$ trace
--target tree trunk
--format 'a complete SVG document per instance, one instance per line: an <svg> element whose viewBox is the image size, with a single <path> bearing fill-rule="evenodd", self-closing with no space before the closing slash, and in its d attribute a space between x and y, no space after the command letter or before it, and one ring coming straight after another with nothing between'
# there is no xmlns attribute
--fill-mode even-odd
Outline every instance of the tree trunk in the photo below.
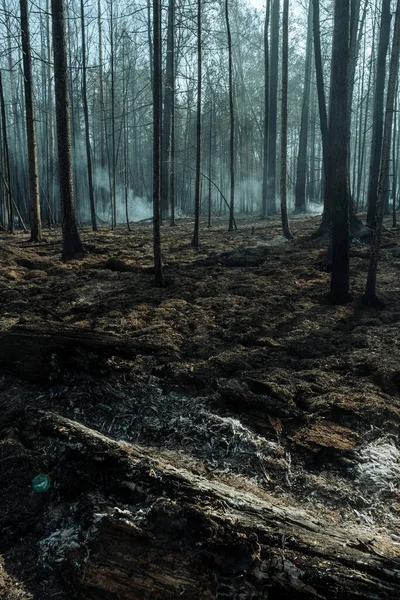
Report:
<svg viewBox="0 0 400 600"><path fill-rule="evenodd" d="M269 111L269 44L268 39L270 8L270 0L266 0L266 10L264 26L264 119L263 142L263 170L262 193L262 199L261 218L265 220L268 210L268 159Z"/></svg>
<svg viewBox="0 0 400 600"><path fill-rule="evenodd" d="M390 0L382 0L382 7L376 73L376 78L373 108L373 116L372 139L370 161L367 202L368 202L367 223L370 227L375 227L376 206L378 187L379 171L381 159L383 124L383 115L385 84L386 68L386 59L389 42L391 17L390 10Z"/></svg>
<svg viewBox="0 0 400 600"><path fill-rule="evenodd" d="M32 76L32 64L27 0L20 0L21 20L21 33L23 57L24 82L25 94L26 123L28 152L29 180L30 211L31 223L31 241L36 242L40 242L42 238L41 228L40 205L38 173L37 149L35 123Z"/></svg>
<svg viewBox="0 0 400 600"><path fill-rule="evenodd" d="M280 185L281 207L281 214L283 234L288 240L292 238L289 226L287 212L287 136L288 114L288 26L289 0L284 0L282 23L282 98L281 119L282 123L281 130L281 170Z"/></svg>
<svg viewBox="0 0 400 600"><path fill-rule="evenodd" d="M332 53L332 82L330 98L329 138L330 142L330 157L326 183L326 199L333 210L332 245L332 263L331 296L334 303L340 304L349 301L349 215L350 205L349 190L348 157L349 121L348 98L349 39L350 27L350 19L349 0L335 0L334 27Z"/></svg>
<svg viewBox="0 0 400 600"><path fill-rule="evenodd" d="M7 210L8 214L8 227L9 233L14 234L14 217L12 201L11 184L10 168L9 151L7 129L5 106L4 94L1 71L0 73L0 94L1 116L1 120L3 135L4 166L5 168L5 196L7 199L4 204L4 206ZM37 241L36 239L31 241Z"/></svg>
<svg viewBox="0 0 400 600"><path fill-rule="evenodd" d="M228 230L233 232L235 223L234 217L235 195L235 162L234 158L235 146L235 121L233 95L233 73L232 50L232 43L230 23L229 15L228 0L225 0L225 15L227 31L228 52L229 93L229 103L230 125L230 149L229 153L230 171L230 193L229 216L229 225Z"/></svg>
<svg viewBox="0 0 400 600"><path fill-rule="evenodd" d="M295 199L295 208L296 212L304 212L306 208L306 189L307 155L308 129L309 121L310 96L312 56L312 24L313 15L312 0L310 0L309 5L307 39L306 52L304 85L299 142L299 148L297 162L297 169Z"/></svg>
<svg viewBox="0 0 400 600"><path fill-rule="evenodd" d="M166 68L166 72L164 88L164 109L162 131L161 154L161 210L163 215L167 216L169 208L169 185L171 145L171 129L174 85L174 24L175 0L169 0L168 9L167 45Z"/></svg>
<svg viewBox="0 0 400 600"><path fill-rule="evenodd" d="M70 122L69 109L69 96L67 67L65 11L64 0L52 0L52 26L53 44L56 111L59 174L60 196L62 216L63 249L62 254L64 258L71 257L77 253L83 252L84 250L78 231L75 213L75 206L73 190Z"/></svg>
<svg viewBox="0 0 400 600"><path fill-rule="evenodd" d="M319 0L312 0L313 4L313 20L314 46L316 77L318 104L322 143L322 154L323 170L324 188L323 192L324 202L324 208L321 226L321 232L325 232L330 225L332 220L332 207L329 206L329 201L325 193L327 177L328 177L329 153L329 141L328 122L324 80L322 60L320 27Z"/></svg>
<svg viewBox="0 0 400 600"><path fill-rule="evenodd" d="M82 46L82 98L84 115L85 127L86 154L87 160L87 170L89 194L89 198L91 217L92 230L97 231L94 196L93 177L90 139L89 122L89 117L87 97L87 83L86 60L86 47L85 30L84 7L84 0L81 0L81 24Z"/></svg>
<svg viewBox="0 0 400 600"><path fill-rule="evenodd" d="M270 66L269 72L270 76L269 95L269 112L268 116L269 120L268 129L268 177L267 208L268 214L272 215L276 214L276 167L277 145L277 119L278 97L278 71L279 49L279 0L272 0L271 17L271 43Z"/></svg>
<svg viewBox="0 0 400 600"><path fill-rule="evenodd" d="M195 210L194 233L192 243L192 247L199 248L200 207L200 190L201 168L201 106L202 84L202 56L201 15L201 0L197 0L197 102L196 125L196 151L195 196Z"/></svg>
<svg viewBox="0 0 400 600"><path fill-rule="evenodd" d="M160 212L161 212L160 199L160 178L161 170L160 166L161 142L161 35L160 10L159 0L153 0L153 41L154 45L153 52L153 238L154 260L155 282L156 286L164 286L164 280L161 251Z"/></svg>
<svg viewBox="0 0 400 600"><path fill-rule="evenodd" d="M394 101L399 70L400 38L400 0L397 3L390 64L384 128L382 148L382 156L378 187L378 192L374 218L375 226L371 248L370 261L364 298L367 303L381 306L382 303L376 298L376 281L382 232L383 212L384 201L389 191L389 174L391 141L393 121L394 105Z"/></svg>

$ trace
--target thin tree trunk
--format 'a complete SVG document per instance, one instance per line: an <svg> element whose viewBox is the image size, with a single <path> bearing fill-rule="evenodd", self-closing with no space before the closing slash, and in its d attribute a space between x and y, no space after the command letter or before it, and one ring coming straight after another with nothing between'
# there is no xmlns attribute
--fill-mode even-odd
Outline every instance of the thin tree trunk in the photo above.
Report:
<svg viewBox="0 0 400 600"><path fill-rule="evenodd" d="M54 190L55 168L55 151L54 128L53 101L52 76L51 43L50 9L50 0L46 0L46 19L47 41L47 109L48 161L47 190L49 206L53 217L49 219L49 229L51 226L51 221L55 219L55 197Z"/></svg>
<svg viewBox="0 0 400 600"><path fill-rule="evenodd" d="M323 169L324 189L323 193L324 201L324 208L321 226L321 232L324 232L330 226L332 219L332 207L329 206L328 199L325 193L326 183L328 177L329 155L329 141L328 122L324 80L321 47L320 21L319 6L319 0L313 0L313 18L314 48L316 77L318 104L322 143L322 155Z"/></svg>
<svg viewBox="0 0 400 600"><path fill-rule="evenodd" d="M160 166L161 134L161 39L160 6L159 0L153 0L153 40L154 44L153 59L153 238L154 258L155 284L158 286L164 286L164 280L161 251L160 212L160 175L161 171Z"/></svg>
<svg viewBox="0 0 400 600"><path fill-rule="evenodd" d="M213 102L212 93L210 90L211 97L210 106L209 129L209 153L208 160L209 158L208 167L209 184L208 187L208 228L212 227L211 226L212 198L212 193L211 195L212 187L212 142L213 120Z"/></svg>
<svg viewBox="0 0 400 600"><path fill-rule="evenodd" d="M284 0L283 8L282 27L282 94L281 117L282 124L281 127L281 168L280 185L281 207L281 214L283 234L288 240L292 238L289 226L287 212L287 136L288 114L288 24L289 0Z"/></svg>
<svg viewBox="0 0 400 600"><path fill-rule="evenodd" d="M112 146L111 169L111 182L112 186L111 191L111 209L112 213L111 218L111 224L112 228L116 228L117 224L116 187L116 154L115 141L116 143L115 134L115 60L114 37L114 24L113 5L113 1L111 1L110 6L110 53L111 85L111 142Z"/></svg>
<svg viewBox="0 0 400 600"><path fill-rule="evenodd" d="M233 94L233 74L232 51L232 43L229 14L228 0L225 0L225 15L227 31L228 49L228 58L229 64L228 68L229 74L229 102L230 124L230 150L229 154L230 164L230 195L229 218L229 225L228 230L233 231L235 227L234 213L235 201L235 163L234 159L235 143L235 120Z"/></svg>
<svg viewBox="0 0 400 600"><path fill-rule="evenodd" d="M268 160L267 201L267 210L270 215L276 214L276 167L277 145L277 118L278 96L278 70L279 48L279 8L280 4L279 0L272 0L271 17L271 43L270 66L269 72L270 76L269 95L269 112L268 116L269 120L268 131Z"/></svg>
<svg viewBox="0 0 400 600"><path fill-rule="evenodd" d="M264 120L263 143L263 170L262 193L262 197L261 218L265 219L267 215L268 205L267 197L268 195L268 159L269 109L269 43L268 38L270 10L270 0L266 0L266 9L264 27Z"/></svg>
<svg viewBox="0 0 400 600"><path fill-rule="evenodd" d="M195 191L195 210L194 233L192 242L192 246L198 249L199 243L200 204L200 190L201 168L201 106L202 84L202 48L201 25L201 0L197 0L197 102L196 125L196 168Z"/></svg>
<svg viewBox="0 0 400 600"><path fill-rule="evenodd" d="M6 116L4 94L1 70L0 73L0 92L1 114L1 118L3 133L4 167L5 165L6 181L6 193L5 195L7 199L5 204L7 208L8 216L8 228L10 233L14 235L14 218L12 202L11 185L10 168L9 153ZM35 242L40 240L31 240Z"/></svg>
<svg viewBox="0 0 400 600"><path fill-rule="evenodd" d="M386 60L390 34L390 24L391 20L390 7L390 0L382 0L381 22L380 28L378 54L377 58L376 79L374 95L372 138L370 161L367 201L368 202L367 223L370 227L375 227L376 206L378 187L379 171L381 158L383 125L384 118L383 114L386 70Z"/></svg>
<svg viewBox="0 0 400 600"><path fill-rule="evenodd" d="M94 193L93 180L92 163L90 137L89 124L89 116L87 98L87 82L86 59L85 19L84 18L84 0L81 0L81 23L82 45L82 98L84 115L85 127L86 152L87 164L87 170L89 193L89 198L91 217L92 231L98 231L96 220Z"/></svg>
<svg viewBox="0 0 400 600"><path fill-rule="evenodd" d="M42 238L41 226L40 207L38 172L37 149L35 125L32 78L32 64L27 0L20 0L21 20L21 31L23 59L25 98L26 122L28 153L29 178L31 229L31 241L36 242L40 242Z"/></svg>
<svg viewBox="0 0 400 600"><path fill-rule="evenodd" d="M161 210L163 215L167 216L169 208L169 172L171 148L171 127L172 105L172 100L174 84L174 74L173 70L174 64L174 18L175 0L169 0L168 7L167 49L166 64L166 72L164 88L164 110L162 131L161 154Z"/></svg>
<svg viewBox="0 0 400 600"><path fill-rule="evenodd" d="M370 260L365 292L364 299L367 303L382 306L376 295L376 283L382 231L383 213L384 200L388 193L389 179L390 152L394 107L394 103L399 67L400 41L400 0L397 2L389 72L389 76L383 137L381 166L379 175L378 192L375 210L376 210L374 219L375 225L374 233L371 248Z"/></svg>
<svg viewBox="0 0 400 600"><path fill-rule="evenodd" d="M312 29L313 17L312 0L310 0L309 5L308 23L306 52L305 73L301 121L299 143L299 148L297 162L296 187L295 194L295 208L296 212L304 212L306 208L306 184L307 160L307 151L308 133L309 119L310 97L311 77L312 55Z"/></svg>

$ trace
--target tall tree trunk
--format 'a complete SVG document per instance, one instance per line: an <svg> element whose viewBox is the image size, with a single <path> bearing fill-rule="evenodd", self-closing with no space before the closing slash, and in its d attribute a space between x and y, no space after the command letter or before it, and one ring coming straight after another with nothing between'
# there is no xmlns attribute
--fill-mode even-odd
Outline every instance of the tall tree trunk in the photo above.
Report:
<svg viewBox="0 0 400 600"><path fill-rule="evenodd" d="M97 8L98 12L97 24L98 26L99 53L98 57L99 61L99 104L100 114L99 118L100 136L100 174L99 181L101 181L107 166L107 138L105 118L104 88L103 67L103 43L102 20L102 9L101 0L98 0ZM107 200L106 195L106 191L102 185L98 185L97 197L100 202L102 212L106 212L106 204Z"/></svg>
<svg viewBox="0 0 400 600"><path fill-rule="evenodd" d="M202 79L202 47L201 24L201 0L197 0L197 101L196 124L196 158L195 201L195 211L194 232L192 244L197 249L199 245L200 204L200 190L201 168L201 113Z"/></svg>
<svg viewBox="0 0 400 600"><path fill-rule="evenodd" d="M299 148L297 162L296 187L295 194L295 208L296 212L304 212L306 207L306 187L307 157L308 128L309 122L310 95L311 79L312 53L312 37L313 17L312 0L310 0L309 5L307 37L305 68L305 72L303 98L299 142Z"/></svg>
<svg viewBox="0 0 400 600"><path fill-rule="evenodd" d="M389 43L391 15L390 12L390 0L382 0L382 7L376 73L376 77L373 108L373 117L372 138L368 187L367 200L368 204L367 221L368 226L373 227L375 226L376 207L378 188L379 171L381 158L382 145L384 96L385 88L386 62L387 52Z"/></svg>
<svg viewBox="0 0 400 600"><path fill-rule="evenodd" d="M261 218L266 219L268 208L268 203L267 199L268 193L268 156L269 112L269 43L268 38L270 10L270 0L266 0L266 9L264 27L264 119L263 142L263 170L262 193L262 197Z"/></svg>
<svg viewBox="0 0 400 600"><path fill-rule="evenodd" d="M0 73L0 94L1 116L1 122L3 134L3 150L4 156L5 178L4 182L5 188L5 198L7 199L4 204L4 213L8 211L8 230L12 235L14 232L14 217L12 201L11 185L10 168L9 151L7 129L4 94L1 71ZM6 222L5 217L3 222Z"/></svg>
<svg viewBox="0 0 400 600"><path fill-rule="evenodd" d="M52 25L56 110L59 177L60 195L62 218L63 248L62 254L64 258L70 257L84 250L78 231L75 213L75 206L73 190L70 120L69 109L69 98L67 66L65 8L64 0L51 0L52 12Z"/></svg>
<svg viewBox="0 0 400 600"><path fill-rule="evenodd" d="M155 279L156 286L164 286L164 280L161 251L160 213L161 209L160 204L160 176L161 172L160 165L161 135L161 92L162 88L161 81L161 38L160 5L159 0L153 0L153 41L154 45L153 52L153 238Z"/></svg>
<svg viewBox="0 0 400 600"><path fill-rule="evenodd" d="M89 125L89 117L87 97L87 81L86 58L85 20L84 15L84 0L81 0L81 23L82 45L82 98L84 115L85 127L86 154L87 160L87 170L89 194L89 198L91 217L92 230L97 231L94 195L93 179L91 149Z"/></svg>
<svg viewBox="0 0 400 600"><path fill-rule="evenodd" d="M349 163L348 158L349 117L348 94L348 84L350 17L349 0L335 0L334 25L332 53L332 83L330 97L329 137L330 143L330 157L326 183L326 197L329 202L329 206L333 208L331 297L334 303L340 304L349 301L349 212L350 206L348 174Z"/></svg>
<svg viewBox="0 0 400 600"><path fill-rule="evenodd" d="M230 124L230 150L229 154L230 166L230 194L229 217L229 225L228 230L233 232L235 223L234 215L235 197L235 163L234 159L235 143L235 120L233 94L233 73L232 50L232 43L230 23L229 15L228 0L225 0L225 15L227 31L228 51L228 59L229 63L228 67L229 75L229 102Z"/></svg>
<svg viewBox="0 0 400 600"><path fill-rule="evenodd" d="M31 228L31 241L36 242L40 242L42 238L41 228L40 205L36 135L33 95L32 74L32 64L27 0L20 0L21 22L21 33L23 57L24 82L25 94L26 124L28 152L29 181L29 185Z"/></svg>
<svg viewBox="0 0 400 600"><path fill-rule="evenodd" d="M51 46L50 8L50 0L46 0L46 24L47 46L47 109L48 163L47 188L47 192L50 211L50 219L52 213L53 217L52 220L55 221L55 198L54 189L55 167L55 151L54 128L53 102ZM49 229L51 226L51 220L49 220Z"/></svg>
<svg viewBox="0 0 400 600"><path fill-rule="evenodd" d="M364 298L367 303L380 306L383 304L376 298L376 282L382 232L383 212L383 207L385 198L389 190L389 173L391 141L393 121L394 103L399 67L400 43L400 0L397 1L389 73L388 88L386 102L386 108L383 137L381 166L379 175L378 192L375 210L376 210L374 219L375 225L374 233L371 247L371 251L369 267Z"/></svg>
<svg viewBox="0 0 400 600"><path fill-rule="evenodd" d="M174 78L174 20L175 0L169 0L168 7L167 47L166 66L166 72L164 88L164 109L162 133L161 154L161 208L163 215L167 216L169 208L169 172L171 148L171 130Z"/></svg>
<svg viewBox="0 0 400 600"><path fill-rule="evenodd" d="M175 156L175 74L173 79L172 99L171 122L170 150L169 157L169 190L170 212L170 226L176 226L175 217L175 171L176 167ZM175 68L174 64L175 60L173 54L173 72L175 73Z"/></svg>
<svg viewBox="0 0 400 600"><path fill-rule="evenodd" d="M210 106L209 129L209 144L208 153L209 151L208 160L208 175L209 179L208 184L208 228L212 227L211 226L212 200L212 171L212 143L213 121L213 101L212 92L210 88Z"/></svg>
<svg viewBox="0 0 400 600"><path fill-rule="evenodd" d="M330 226L332 219L332 208L329 204L329 196L325 195L326 183L328 177L329 155L329 141L328 122L324 80L322 60L321 44L320 25L319 0L312 0L313 4L313 19L314 49L316 76L317 92L322 143L322 155L323 169L324 189L323 193L324 201L324 208L321 226L321 232L324 232Z"/></svg>
<svg viewBox="0 0 400 600"><path fill-rule="evenodd" d="M111 81L111 162L111 224L112 228L116 228L117 224L117 209L116 202L117 204L116 187L116 145L115 122L115 59L114 36L114 24L113 1L111 0L110 5L110 59Z"/></svg>
<svg viewBox="0 0 400 600"><path fill-rule="evenodd" d="M288 24L289 0L284 0L282 23L282 94L281 117L282 124L281 127L281 168L280 185L281 207L281 214L283 234L288 240L292 238L289 226L287 212L287 136L288 114Z"/></svg>
<svg viewBox="0 0 400 600"><path fill-rule="evenodd" d="M269 121L268 130L268 159L267 212L271 215L276 214L276 166L277 144L277 118L278 96L278 70L279 48L279 0L272 0L271 17L271 48L270 61L269 112L268 117Z"/></svg>

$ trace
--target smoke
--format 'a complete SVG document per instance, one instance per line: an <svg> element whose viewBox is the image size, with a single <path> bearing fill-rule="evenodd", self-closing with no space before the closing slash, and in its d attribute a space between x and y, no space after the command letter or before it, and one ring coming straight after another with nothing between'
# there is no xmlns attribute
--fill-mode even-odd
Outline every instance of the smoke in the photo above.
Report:
<svg viewBox="0 0 400 600"><path fill-rule="evenodd" d="M137 222L146 219L152 218L153 213L152 202L145 197L138 197L131 188L126 191L123 185L117 184L115 193L116 211L116 219L118 224L126 223L128 211L128 217L130 222ZM111 203L110 182L107 170L96 167L94 175L94 185L96 201L96 216L103 222L111 223L112 212L111 207ZM89 209L86 214L82 214L82 218L86 221L89 217Z"/></svg>

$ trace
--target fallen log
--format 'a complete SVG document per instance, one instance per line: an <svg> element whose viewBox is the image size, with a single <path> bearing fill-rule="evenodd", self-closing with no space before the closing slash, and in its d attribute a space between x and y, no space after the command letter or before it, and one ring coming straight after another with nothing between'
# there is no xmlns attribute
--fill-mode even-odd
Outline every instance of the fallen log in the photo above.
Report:
<svg viewBox="0 0 400 600"><path fill-rule="evenodd" d="M52 380L56 379L60 370L66 367L79 370L87 370L91 372L104 366L104 361L99 363L98 358L109 358L115 356L133 359L139 354L159 354L163 351L167 352L170 348L166 345L162 348L145 340L139 340L116 335L110 335L93 331L52 326L47 329L18 325L0 335L0 365L11 371L24 379L36 382Z"/></svg>
<svg viewBox="0 0 400 600"><path fill-rule="evenodd" d="M56 566L78 598L101 600L171 600L186 598L191 600L232 599L288 599L365 600L398 599L400 595L400 562L395 544L381 533L354 527L346 530L323 522L297 507L280 504L262 493L243 491L240 486L207 479L183 467L183 455L163 454L156 450L113 440L80 424L47 412L38 423L26 425L51 461L48 468L58 494L74 504L78 543L63 552ZM50 533L47 539L52 541L51 554L58 554L54 544L55 536Z"/></svg>

